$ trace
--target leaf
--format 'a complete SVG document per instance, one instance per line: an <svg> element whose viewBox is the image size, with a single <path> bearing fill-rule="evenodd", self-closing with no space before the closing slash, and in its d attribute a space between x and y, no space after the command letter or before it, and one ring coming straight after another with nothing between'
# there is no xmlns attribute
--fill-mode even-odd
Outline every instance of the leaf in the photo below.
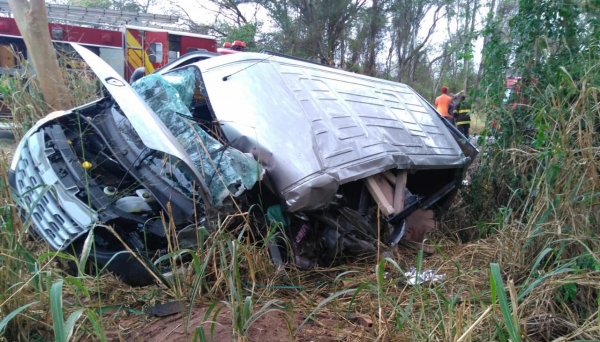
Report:
<svg viewBox="0 0 600 342"><path fill-rule="evenodd" d="M38 302L34 302L27 304L20 307L16 309L7 315L0 323L0 335L2 335L4 330L9 322L20 313L32 305L37 303Z"/></svg>
<svg viewBox="0 0 600 342"><path fill-rule="evenodd" d="M521 336L519 331L519 327L515 325L511 312L504 288L504 285L501 276L499 265L496 263L490 263L491 272L490 277L491 283L492 297L493 303L497 297L503 318L511 341L516 342L521 341ZM517 303L513 303L513 305L517 305Z"/></svg>
<svg viewBox="0 0 600 342"><path fill-rule="evenodd" d="M62 291L63 281L64 280L60 279L54 282L50 290L50 304L53 321L55 340L58 342L66 342L66 334L64 330L63 320L62 299Z"/></svg>
<svg viewBox="0 0 600 342"><path fill-rule="evenodd" d="M552 272L546 274L542 277L538 279L533 282L518 295L517 300L521 300L527 295L536 287L540 285L546 280L551 277L562 273L566 273L574 271L574 269L566 267L567 268L561 268Z"/></svg>
<svg viewBox="0 0 600 342"><path fill-rule="evenodd" d="M78 273L79 271L79 276L82 276L86 266L94 240L94 228L96 227L92 227L89 231L82 248L81 256L79 262Z"/></svg>
<svg viewBox="0 0 600 342"><path fill-rule="evenodd" d="M64 340L65 342L69 340L73 332L76 321L77 321L84 311L86 309L78 309L70 315L65 324L64 323L63 331L66 331L67 333L66 339Z"/></svg>
<svg viewBox="0 0 600 342"><path fill-rule="evenodd" d="M85 309L78 309L69 316L66 323L63 320L62 293L63 279L59 279L53 283L50 292L50 302L53 321L55 340L57 342L67 342L72 335L75 324Z"/></svg>

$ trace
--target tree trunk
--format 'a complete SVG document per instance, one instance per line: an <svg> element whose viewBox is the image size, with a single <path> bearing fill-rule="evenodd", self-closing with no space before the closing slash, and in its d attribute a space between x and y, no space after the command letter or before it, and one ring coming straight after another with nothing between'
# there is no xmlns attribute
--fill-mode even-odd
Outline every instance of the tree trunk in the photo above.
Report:
<svg viewBox="0 0 600 342"><path fill-rule="evenodd" d="M486 45L488 44L490 36L490 32L486 32L486 34L484 37L482 53L475 85L475 88L478 88L483 76L484 62L485 56L484 54ZM495 14L496 0L492 0L490 7L490 12L487 17L485 28L486 31L490 31L492 22L494 20Z"/></svg>
<svg viewBox="0 0 600 342"><path fill-rule="evenodd" d="M346 48L346 30L345 26L342 30L340 46L340 68L344 70L346 70L346 62L345 58Z"/></svg>
<svg viewBox="0 0 600 342"><path fill-rule="evenodd" d="M478 10L479 4L478 0L474 0L473 5L472 12L471 10L470 27L467 36L469 40L469 46L472 50L472 44L475 34L475 25L476 15ZM470 69L471 63L466 57L464 61L465 65L465 74L464 85L463 89L465 90L465 94L468 94L469 87Z"/></svg>
<svg viewBox="0 0 600 342"><path fill-rule="evenodd" d="M445 68L448 63L448 61L449 55L445 55L441 64L440 68L439 77L434 81L433 88L433 95L431 99L431 103L435 103L435 97L438 96L438 89L445 71Z"/></svg>
<svg viewBox="0 0 600 342"><path fill-rule="evenodd" d="M378 19L379 13L378 4L379 4L378 0L373 0L371 10L369 31L367 53L367 58L364 70L364 73L369 76L375 76L376 72L376 48L377 44L376 40L379 29Z"/></svg>
<svg viewBox="0 0 600 342"><path fill-rule="evenodd" d="M48 19L44 0L8 0L9 5L27 48L28 59L32 62L36 72L36 77L43 95L44 99L52 110L63 110L73 108L72 99L64 81L54 48L52 44L48 28Z"/></svg>

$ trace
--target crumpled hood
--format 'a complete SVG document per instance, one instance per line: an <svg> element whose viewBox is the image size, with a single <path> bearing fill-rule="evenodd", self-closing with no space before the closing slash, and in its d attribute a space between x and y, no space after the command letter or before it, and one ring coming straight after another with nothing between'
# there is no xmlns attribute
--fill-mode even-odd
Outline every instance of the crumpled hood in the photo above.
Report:
<svg viewBox="0 0 600 342"><path fill-rule="evenodd" d="M167 153L181 160L193 172L195 177L200 184L199 192L205 204L210 205L209 194L205 183L202 176L195 166L189 155L185 151L173 135L143 99L138 94L120 75L98 56L89 50L76 43L71 43L72 47L76 50L98 77L109 92L129 121L137 133L144 144L148 148Z"/></svg>

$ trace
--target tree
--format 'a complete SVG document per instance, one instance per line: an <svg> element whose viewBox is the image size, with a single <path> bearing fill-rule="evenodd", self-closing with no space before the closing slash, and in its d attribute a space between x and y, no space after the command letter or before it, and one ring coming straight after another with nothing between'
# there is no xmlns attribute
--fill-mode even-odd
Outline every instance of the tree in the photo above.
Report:
<svg viewBox="0 0 600 342"><path fill-rule="evenodd" d="M434 35L438 21L445 15L444 11L445 3L437 0L395 0L392 6L392 34L395 39L394 43L399 70L397 78L399 82L406 81L410 84L415 78L415 71L417 68L417 62L421 59L432 36ZM422 24L425 18L428 13L433 14L432 23L427 29L425 37L420 40L418 36L423 28Z"/></svg>
<svg viewBox="0 0 600 342"><path fill-rule="evenodd" d="M195 21L193 14L188 11L182 6L180 1L176 0L170 0L169 2L172 7L176 9L175 11L183 20L185 24L192 32L209 33L222 37L230 36L231 30L242 29L242 36L253 30L256 31L257 24L255 20L253 21L246 18L239 6L241 3L250 3L253 1L241 0L196 0L195 3L199 9L206 12L210 12L214 14L214 19L212 23L204 23L200 24ZM240 35L234 32L233 36ZM249 40L245 43L252 43Z"/></svg>
<svg viewBox="0 0 600 342"><path fill-rule="evenodd" d="M386 24L386 19L383 13L384 11L384 1L378 0L373 0L368 16L368 22L364 28L369 32L366 35L366 52L364 65L363 69L365 74L371 76L376 76L376 59L382 44L382 34Z"/></svg>
<svg viewBox="0 0 600 342"><path fill-rule="evenodd" d="M32 62L36 72L36 78L39 85L45 101L54 110L65 110L73 107L71 97L63 78L58 62L55 50L52 44L48 28L48 19L44 0L8 0L9 5L27 48L30 61Z"/></svg>
<svg viewBox="0 0 600 342"><path fill-rule="evenodd" d="M343 59L339 53L347 35L350 31L354 21L367 2L367 0L254 0L269 12L269 16L282 31L278 37L283 50L288 53L311 59L315 59L324 64L333 64L338 56Z"/></svg>

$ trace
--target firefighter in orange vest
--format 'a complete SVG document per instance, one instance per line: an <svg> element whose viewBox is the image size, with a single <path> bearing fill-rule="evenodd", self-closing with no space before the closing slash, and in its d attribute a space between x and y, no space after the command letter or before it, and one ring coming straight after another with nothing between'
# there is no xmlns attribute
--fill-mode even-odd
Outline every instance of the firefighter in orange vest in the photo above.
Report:
<svg viewBox="0 0 600 342"><path fill-rule="evenodd" d="M467 138L469 137L469 132L471 120L470 117L470 113L471 109L469 103L465 100L465 96L462 95L458 104L455 109L454 114L456 122L456 126L461 133Z"/></svg>

